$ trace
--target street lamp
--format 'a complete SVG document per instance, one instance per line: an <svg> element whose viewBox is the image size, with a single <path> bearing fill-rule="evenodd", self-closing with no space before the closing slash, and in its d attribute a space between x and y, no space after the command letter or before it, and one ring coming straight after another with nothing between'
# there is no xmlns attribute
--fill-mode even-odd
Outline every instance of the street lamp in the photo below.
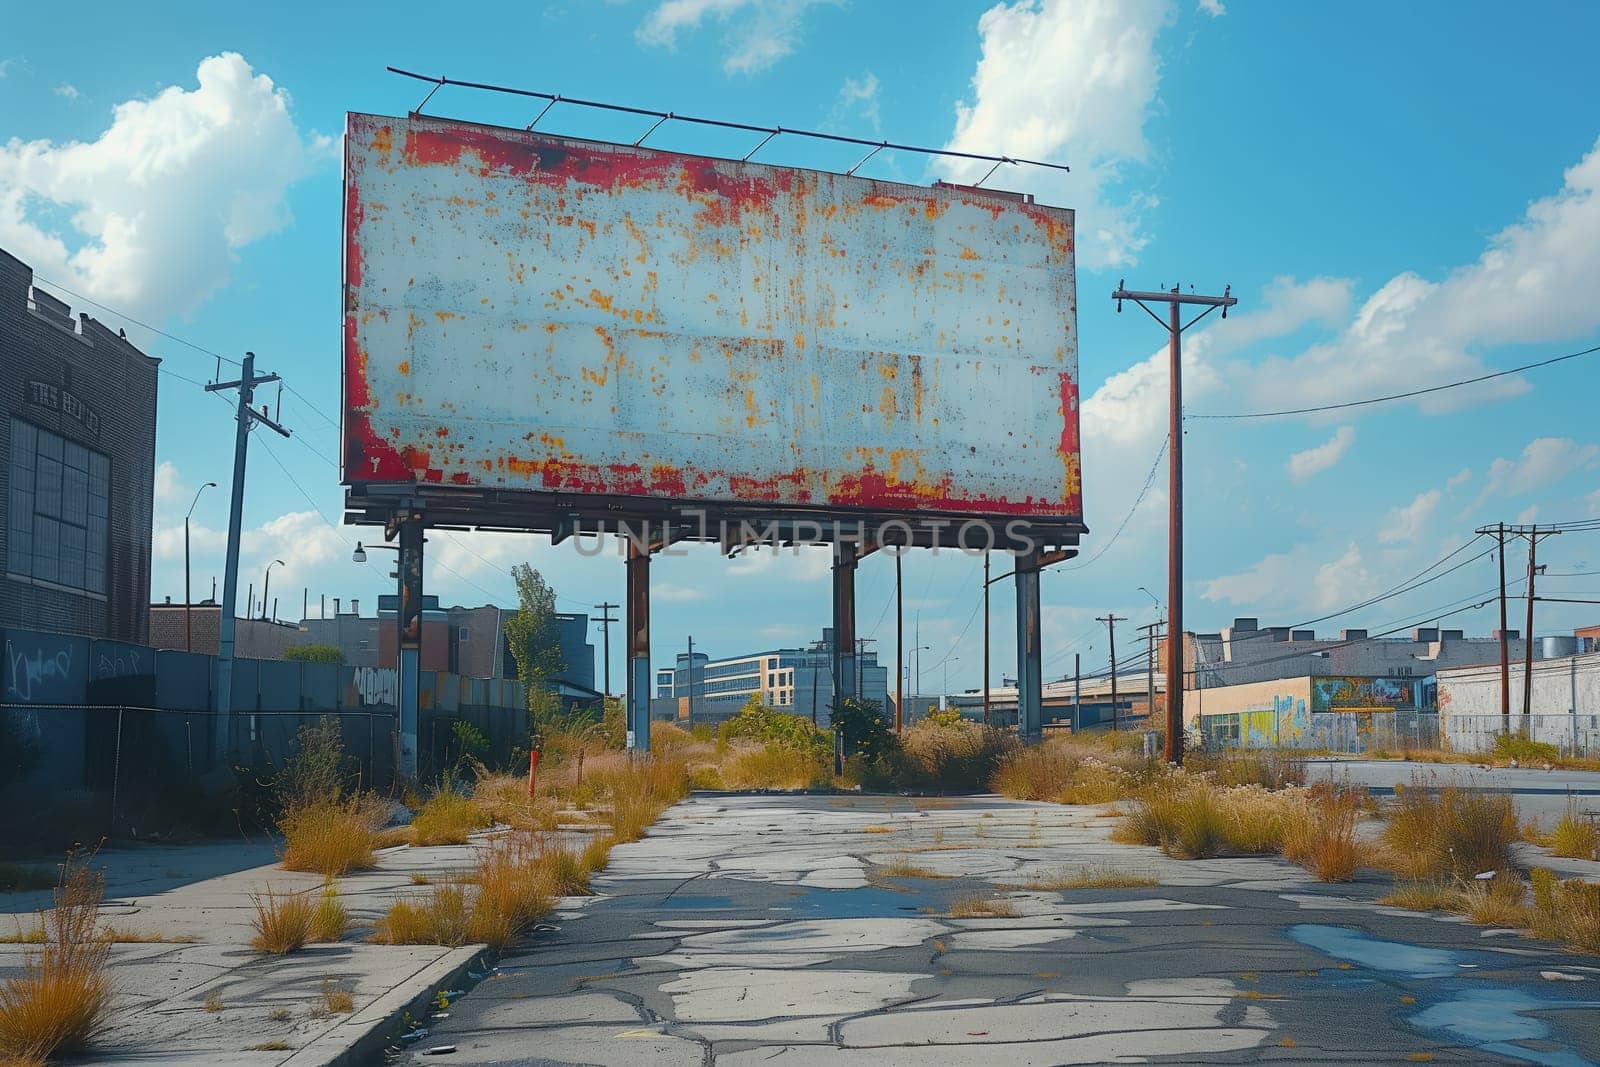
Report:
<svg viewBox="0 0 1600 1067"><path fill-rule="evenodd" d="M207 482L198 488L184 521L185 543L185 623L186 651L192 652L192 622L190 580L190 518L201 494L207 488L216 487L217 483Z"/></svg>
<svg viewBox="0 0 1600 1067"><path fill-rule="evenodd" d="M943 665L944 674L943 679L943 685L941 695L941 705L947 708L949 691L948 684L948 675L949 665L953 662L960 662L959 657L947 657Z"/></svg>
<svg viewBox="0 0 1600 1067"><path fill-rule="evenodd" d="M1158 618L1164 615L1165 611L1164 607L1159 599L1145 587L1139 585L1138 590L1145 593L1153 602L1158 609Z"/></svg>
<svg viewBox="0 0 1600 1067"><path fill-rule="evenodd" d="M268 596L270 584L270 575L271 569L275 566L284 565L284 561L280 559L270 562L267 567L264 578L262 607L263 611L262 619L266 621L267 613Z"/></svg>
<svg viewBox="0 0 1600 1067"><path fill-rule="evenodd" d="M924 646L918 645L913 649L915 662L915 685L914 687L916 691L913 695L920 698L921 694L920 677L920 652L926 650L931 651L933 646Z"/></svg>

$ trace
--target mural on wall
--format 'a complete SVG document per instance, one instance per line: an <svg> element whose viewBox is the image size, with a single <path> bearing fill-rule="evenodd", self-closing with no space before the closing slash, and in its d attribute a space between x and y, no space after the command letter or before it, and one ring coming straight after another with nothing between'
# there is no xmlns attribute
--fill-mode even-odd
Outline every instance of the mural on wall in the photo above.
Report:
<svg viewBox="0 0 1600 1067"><path fill-rule="evenodd" d="M1390 710L1402 707L1415 707L1415 679L1393 678L1326 677L1312 679L1312 708L1313 712Z"/></svg>

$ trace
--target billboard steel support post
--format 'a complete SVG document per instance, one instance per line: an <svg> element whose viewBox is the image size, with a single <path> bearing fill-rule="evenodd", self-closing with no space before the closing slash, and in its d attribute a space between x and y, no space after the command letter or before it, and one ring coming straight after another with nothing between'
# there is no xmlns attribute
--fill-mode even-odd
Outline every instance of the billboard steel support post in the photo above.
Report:
<svg viewBox="0 0 1600 1067"><path fill-rule="evenodd" d="M1042 672L1040 626L1039 552L1035 550L1017 558L1014 573L1016 601L1017 651L1018 728L1020 740L1026 745L1039 742L1042 732Z"/></svg>
<svg viewBox="0 0 1600 1067"><path fill-rule="evenodd" d="M650 648L649 631L649 578L650 552L630 542L626 564L625 623L627 634L627 679L626 702L627 748L633 753L648 753L650 748L649 719ZM692 691L693 674L691 661L690 682Z"/></svg>
<svg viewBox="0 0 1600 1067"><path fill-rule="evenodd" d="M412 511L398 520L398 566L399 598L397 614L400 757L401 761L400 773L407 778L416 778L419 770L420 678L421 617L423 598L423 574L424 530L420 514Z"/></svg>
<svg viewBox="0 0 1600 1067"><path fill-rule="evenodd" d="M858 697L856 690L856 666L857 650L855 608L855 578L859 552L858 546L850 542L841 542L836 546L833 570L834 669L836 689L835 707L841 699Z"/></svg>

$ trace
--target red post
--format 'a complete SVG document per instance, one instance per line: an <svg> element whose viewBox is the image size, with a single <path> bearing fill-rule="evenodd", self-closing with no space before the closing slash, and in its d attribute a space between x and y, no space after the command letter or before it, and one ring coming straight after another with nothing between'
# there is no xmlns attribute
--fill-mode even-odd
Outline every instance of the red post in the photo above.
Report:
<svg viewBox="0 0 1600 1067"><path fill-rule="evenodd" d="M528 792L529 797L533 797L535 793L537 767L539 759L539 751L536 749L532 749L529 755Z"/></svg>

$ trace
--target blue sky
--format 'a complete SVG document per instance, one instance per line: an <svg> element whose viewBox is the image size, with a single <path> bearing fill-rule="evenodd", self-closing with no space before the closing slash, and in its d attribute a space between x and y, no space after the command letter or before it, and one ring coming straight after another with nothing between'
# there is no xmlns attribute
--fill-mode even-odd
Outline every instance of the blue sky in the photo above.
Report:
<svg viewBox="0 0 1600 1067"><path fill-rule="evenodd" d="M385 64L676 111L1070 162L1071 176L1006 172L993 181L1078 210L1087 559L1044 578L1046 677L1105 660L1101 613L1153 617L1141 584L1164 596L1165 467L1113 545L1166 434L1162 335L1136 308L1118 317L1107 295L1116 284L1233 286L1238 312L1188 335L1187 404L1192 415L1331 403L1473 376L1600 343L1600 89L1589 75L1600 10L1590 5L1173 3L880 3L801 0L642 0L614 3L476 6L470 13L398 2L370 12L285 3L268 18L242 4L78 5L67 33L57 12L34 4L11 13L0 52L0 243L45 277L204 348L236 356L250 348L292 385L282 410L294 441L255 439L241 589L274 557L279 594L372 599L391 587L384 568L349 563L350 544L368 532L342 527L335 466L339 360L340 134L345 110L403 113L422 97ZM1319 617L1388 590L1462 544L1482 522L1572 520L1600 515L1600 437L1593 428L1597 356L1418 401L1257 423L1191 419L1187 432L1188 624L1211 630L1242 614L1283 625ZM760 555L730 562L701 550L657 563L653 642L662 663L692 634L714 656L803 641L828 622L826 558ZM218 480L196 508L196 588L218 573L232 430L228 410L181 378L209 378L211 357L128 323L129 334L163 360L154 595L182 595L181 518L197 485ZM568 611L622 598L622 565L508 535L441 534L430 542L429 587L448 602L510 601L509 564L528 558L553 581ZM920 616L925 689L978 683L977 561L949 554L905 561L907 628ZM1416 590L1316 625L1386 628L1474 599L1496 581L1487 555ZM1549 594L1599 598L1600 533L1570 533L1541 545ZM861 625L893 654L893 561L872 558L859 578ZM533 117L522 103L446 89L430 112L521 125ZM556 109L541 129L631 140L644 130L636 120ZM842 169L856 161L853 149L777 143L766 159ZM885 152L863 173L914 181L973 176ZM993 678L1012 669L1011 588L995 586ZM740 139L663 130L652 144L742 155ZM1600 606L1542 604L1539 631L1556 632L1600 618ZM1483 633L1494 624L1491 609L1452 615L1448 624Z"/></svg>

